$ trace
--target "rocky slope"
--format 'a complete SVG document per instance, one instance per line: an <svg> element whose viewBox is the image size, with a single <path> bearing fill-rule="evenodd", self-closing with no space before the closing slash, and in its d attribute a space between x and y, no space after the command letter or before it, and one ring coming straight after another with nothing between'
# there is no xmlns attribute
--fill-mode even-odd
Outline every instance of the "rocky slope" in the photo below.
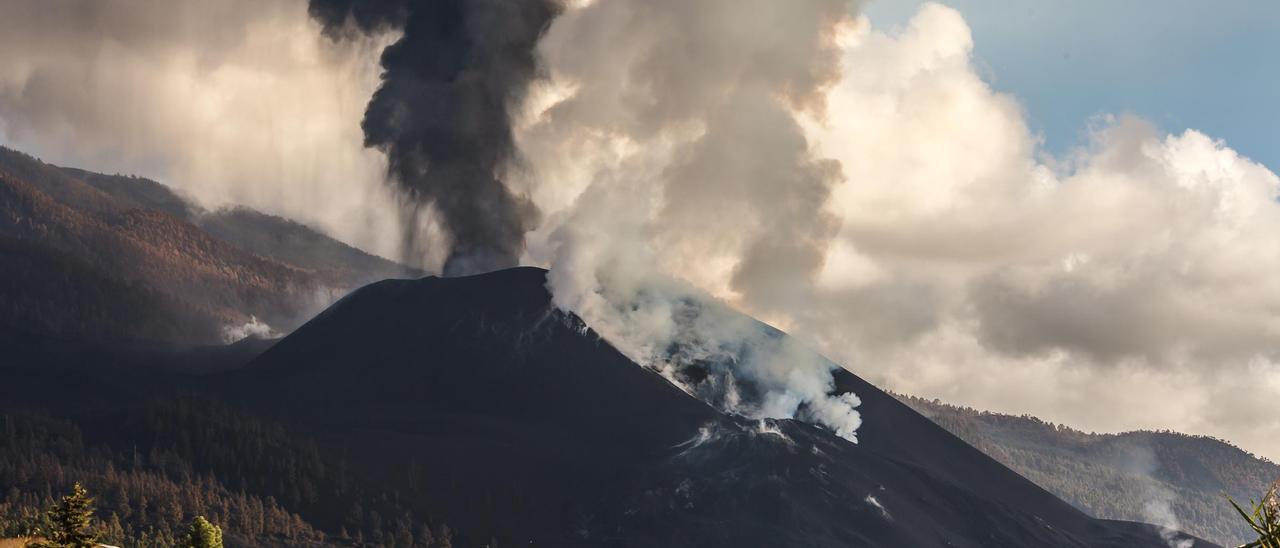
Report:
<svg viewBox="0 0 1280 548"><path fill-rule="evenodd" d="M836 391L857 393L863 418L856 445L814 426L791 420L752 421L721 412L678 389L656 373L628 360L576 320L552 307L541 269L521 268L465 278L383 281L353 293L264 353L244 369L221 378L227 393L268 416L301 419L309 430L323 432L365 470L378 471L388 484L415 484L410 500L469 532L507 544L551 546L1167 546L1152 526L1094 519L958 439L892 397L843 369L837 374Z"/></svg>

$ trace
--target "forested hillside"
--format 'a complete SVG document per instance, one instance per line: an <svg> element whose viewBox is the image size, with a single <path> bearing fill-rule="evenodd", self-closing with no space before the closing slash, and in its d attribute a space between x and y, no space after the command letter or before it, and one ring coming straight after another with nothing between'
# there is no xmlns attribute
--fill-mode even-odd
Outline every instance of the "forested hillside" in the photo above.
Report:
<svg viewBox="0 0 1280 548"><path fill-rule="evenodd" d="M284 426L249 416L203 398L177 397L94 418L71 420L24 411L0 412L0 486L0 538L29 534L39 522L39 512L80 481L97 499L99 530L105 543L134 547L170 547L196 514L223 525L230 545L305 545L318 543L367 546L450 547L452 535L447 525L408 511L398 501L396 491L367 490L365 479L349 471L347 463L322 452L314 441L288 431Z"/></svg>
<svg viewBox="0 0 1280 548"><path fill-rule="evenodd" d="M1151 522L1170 511L1181 529L1226 546L1237 546L1251 538L1248 527L1233 511L1226 496L1242 501L1260 497L1271 483L1280 478L1280 466L1221 440L1166 431L1111 434L1088 433L1026 415L1011 416L944 404L938 401L899 395L900 399L947 430L1070 503L1101 518Z"/></svg>
<svg viewBox="0 0 1280 548"><path fill-rule="evenodd" d="M214 343L241 337L248 331L288 331L349 289L380 278L417 276L418 272L355 249L300 224L247 209L207 211L191 204L160 183L136 177L100 174L50 165L24 154L0 147L0 298L0 326L64 336L162 341L180 343Z"/></svg>
<svg viewBox="0 0 1280 548"><path fill-rule="evenodd" d="M125 546L165 546L200 514L221 526L228 546L664 546L796 546L842 548L848 546L1082 546L1114 548L1165 547L1167 542L1146 524L1096 520L994 461L848 371L837 371L834 389L859 395L864 418L856 445L820 427L793 420L751 421L698 401L657 374L627 359L575 319L554 308L542 269L518 268L475 277L384 281L358 290L259 355L219 349L203 376L179 373L194 354L0 331L0 475L0 534L30 533L38 511L80 483L97 499L102 539ZM763 333L786 336L756 323ZM1179 534L1191 546L1206 545Z"/></svg>

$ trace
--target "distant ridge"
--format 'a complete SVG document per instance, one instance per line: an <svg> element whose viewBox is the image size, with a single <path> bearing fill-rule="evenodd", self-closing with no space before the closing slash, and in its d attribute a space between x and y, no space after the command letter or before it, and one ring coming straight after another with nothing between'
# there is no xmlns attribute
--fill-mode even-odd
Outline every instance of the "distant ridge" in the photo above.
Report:
<svg viewBox="0 0 1280 548"><path fill-rule="evenodd" d="M875 546L1164 548L1170 543L1149 524L1096 518L1045 490L1061 488L1041 477L1033 483L854 374L837 370L834 391L857 393L863 420L856 445L810 424L792 420L755 421L717 411L622 355L576 317L552 306L544 270L525 267L462 278L385 279L346 293L366 279L414 277L421 273L361 252L291 221L249 210L202 211L156 181L55 167L0 147L0 418L1 479L12 488L0 493L0 533L74 477L85 477L133 538L171 534L200 505L222 519L238 545L303 546L412 546L423 539L455 539L454 546ZM274 342L250 339L220 347L225 328L259 320L291 334ZM1216 477L1194 468L1195 458L1177 458L1169 482ZM1026 447L1050 456L1075 449L1047 435L1051 448ZM1014 446L974 440L987 452ZM1212 544L1167 531L1197 548ZM313 317L312 312L344 292L346 296Z"/></svg>
<svg viewBox="0 0 1280 548"><path fill-rule="evenodd" d="M827 431L792 420L757 422L721 413L625 357L550 302L543 269L519 268L470 277L382 281L352 293L269 349L242 370L224 375L219 382L228 394L274 417L292 417L312 431L324 431L356 461L386 476L389 485L410 481L398 473L409 454L416 466L414 501L466 531L507 544L546 546L1020 546L1163 547L1167 545L1150 525L1095 520L971 447L900 402L845 370L836 373L836 392L853 391L863 400L859 444L852 444Z"/></svg>
<svg viewBox="0 0 1280 548"><path fill-rule="evenodd" d="M0 326L63 335L199 343L219 343L236 332L255 329L287 331L348 290L379 278L421 275L415 270L363 252L296 223L247 209L207 212L188 202L162 184L144 178L101 174L46 164L26 154L0 147L0 251L6 258L0 268Z"/></svg>
<svg viewBox="0 0 1280 548"><path fill-rule="evenodd" d="M1253 538L1250 530L1226 502L1227 495L1240 502L1259 497L1271 483L1280 478L1280 465L1253 455L1220 439L1169 432L1140 431L1117 434L1087 433L1031 417L984 412L925 399L898 395L899 399L959 437L1024 476L1076 506L1098 517L1139 521L1146 519L1145 505L1154 501L1168 506L1184 530L1227 546L1238 546Z"/></svg>

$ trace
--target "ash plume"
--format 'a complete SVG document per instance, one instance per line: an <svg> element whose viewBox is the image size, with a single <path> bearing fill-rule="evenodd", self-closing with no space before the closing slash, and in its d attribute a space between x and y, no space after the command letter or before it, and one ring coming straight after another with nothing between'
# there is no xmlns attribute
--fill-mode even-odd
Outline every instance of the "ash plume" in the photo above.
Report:
<svg viewBox="0 0 1280 548"><path fill-rule="evenodd" d="M455 273L519 261L554 269L556 300L600 332L612 328L617 341L666 342L673 311L641 273L668 276L801 338L816 351L893 390L999 411L1027 413L1100 432L1162 427L1224 437L1275 458L1280 454L1280 420L1267 405L1280 397L1280 243L1280 176L1209 133L1105 114L1083 125L1078 147L1058 155L1046 149L1019 99L992 86L974 51L981 42L958 10L926 1L905 25L884 25L861 13L862 0L564 0L564 12L548 0L424 1L5 0L0 25L0 143L60 165L144 175L172 185L207 209L243 205L311 224L352 245L423 268ZM364 132L355 123L368 109Z"/></svg>
<svg viewBox="0 0 1280 548"><path fill-rule="evenodd" d="M370 34L401 30L401 38L382 52L382 84L368 104L362 124L366 146L382 150L388 156L390 177L408 198L415 218L428 207L449 234L450 249L442 271L446 275L467 275L516 265L524 246L524 233L535 225L539 214L531 201L512 192L499 177L516 156L509 110L520 103L530 83L539 76L535 45L562 8L557 0L464 0L408 1L311 0L309 12L324 25L325 33L336 40L355 33ZM404 244L406 255L420 251L417 222L407 224Z"/></svg>

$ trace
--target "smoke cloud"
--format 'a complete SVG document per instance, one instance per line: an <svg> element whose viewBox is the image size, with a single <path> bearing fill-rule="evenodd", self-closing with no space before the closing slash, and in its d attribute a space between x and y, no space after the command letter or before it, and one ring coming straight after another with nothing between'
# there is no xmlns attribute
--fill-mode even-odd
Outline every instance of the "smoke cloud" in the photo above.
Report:
<svg viewBox="0 0 1280 548"><path fill-rule="evenodd" d="M1280 177L1206 134L1176 127L1173 133L1123 113L1099 116L1070 153L1052 156L1043 150L1016 98L994 91L975 66L972 35L958 11L927 4L903 28L883 29L858 14L859 3L840 0L577 0L561 8L551 2L199 2L180 0L157 6L120 0L7 2L0 24L0 134L6 143L57 162L161 177L211 207L234 201L315 224L351 243L454 274L522 262L550 267L554 298L631 356L661 370L686 390L752 417L798 416L847 433L856 427L856 402L829 393L830 362L781 343L758 323L719 326L728 308L749 312L885 388L997 411L1029 413L1092 431L1164 427L1229 439L1275 458L1280 452L1280 420L1268 407L1280 397L1280 202Z"/></svg>
<svg viewBox="0 0 1280 548"><path fill-rule="evenodd" d="M833 372L840 367L776 330L733 311L702 291L654 270L652 248L639 237L645 228L631 223L630 240L597 238L600 230L617 230L624 223L639 221L619 219L613 212L623 211L636 195L618 193L616 188L600 193L595 188L588 190L572 219L550 236L558 255L547 279L555 304L582 317L593 329L631 359L655 369L685 391L722 410L751 418L795 418L825 426L841 437L856 442L856 431L861 422L856 394L834 392Z"/></svg>
<svg viewBox="0 0 1280 548"><path fill-rule="evenodd" d="M698 2L601 0L561 16L542 45L554 81L542 93L564 93L523 129L521 142L540 181L571 181L576 173L585 190L545 232L534 235L534 250L552 264L549 285L558 305L574 312L632 358L663 371L672 381L720 408L748 417L809 419L852 441L861 419L854 394L833 394L833 364L769 328L732 314L706 292L726 289L748 297L741 303L764 310L794 302L818 274L826 248L839 226L823 209L839 176L839 165L814 155L795 113L822 111L821 92L839 77L834 29L848 18L849 3L839 0L781 4L770 0ZM552 175L568 158L587 163ZM696 290L672 279L693 281Z"/></svg>
<svg viewBox="0 0 1280 548"><path fill-rule="evenodd" d="M391 258L400 252L401 199L383 184L387 162L378 151L363 149L359 118L378 81L377 53L390 37L377 36L335 44L321 36L321 25L309 17L305 1L255 0L137 2L132 0L10 0L0 10L0 143L54 163L110 173L136 174L158 179L212 210L235 203L295 219L366 250ZM438 266L442 258L431 257L421 262Z"/></svg>
<svg viewBox="0 0 1280 548"><path fill-rule="evenodd" d="M338 37L356 32L376 34L394 29L403 34L381 54L382 84L369 102L362 124L366 145L387 153L390 175L412 201L427 207L449 236L449 255L443 267L444 275L464 275L515 266L524 248L524 233L537 222L537 211L528 199L515 195L498 177L516 158L508 108L519 104L538 71L534 48L560 7L556 0L503 1L499 0L462 0L367 2L352 0L310 0L310 13L324 24L327 35ZM408 223L403 243L411 253L421 250L418 223Z"/></svg>
<svg viewBox="0 0 1280 548"><path fill-rule="evenodd" d="M1277 266L1280 177L1194 129L1168 135L1144 120L1122 115L1098 117L1080 148L1059 158L1043 153L1015 98L993 91L974 67L970 31L959 13L938 4L925 5L904 29L878 30L849 2L638 2L598 0L568 10L555 21L539 47L550 78L535 85L517 122L516 143L530 164L509 178L530 193L547 218L530 236L526 262L549 265L557 301L635 355L660 364L684 325L687 291L671 295L660 279L682 279L697 291L778 326L872 381L893 389L1005 412L1029 413L1093 430L1168 428L1223 437L1275 456L1280 420L1258 407L1280 396ZM822 369L779 361L769 364L793 383L822 385ZM726 347L712 335L703 350Z"/></svg>

